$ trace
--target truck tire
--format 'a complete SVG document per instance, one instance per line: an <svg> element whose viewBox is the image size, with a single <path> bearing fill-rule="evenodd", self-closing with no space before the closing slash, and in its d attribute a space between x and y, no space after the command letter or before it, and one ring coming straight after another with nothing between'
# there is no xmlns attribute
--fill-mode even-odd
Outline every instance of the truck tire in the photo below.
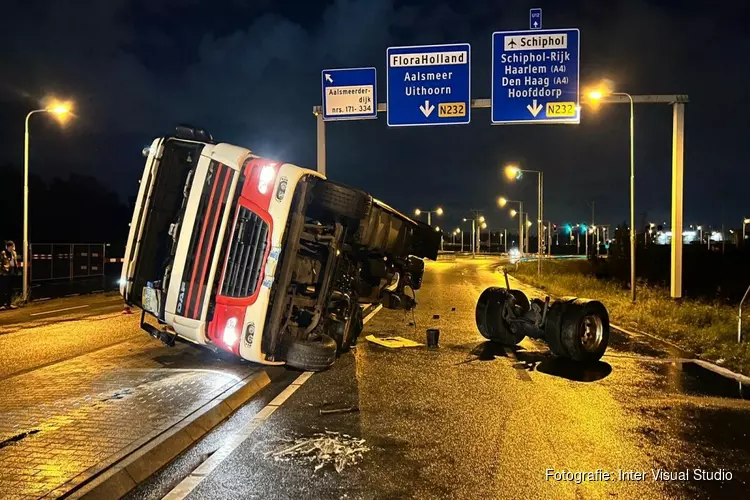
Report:
<svg viewBox="0 0 750 500"><path fill-rule="evenodd" d="M318 206L329 213L350 219L359 220L363 219L369 214L371 206L371 198L367 193L339 184L328 181L321 181L316 185L315 192L315 200Z"/></svg>
<svg viewBox="0 0 750 500"><path fill-rule="evenodd" d="M598 361L603 355L607 348L610 334L610 328L608 312L602 303L597 301L584 299L578 299L569 304L563 315L560 336L565 355L575 361L588 363Z"/></svg>
<svg viewBox="0 0 750 500"><path fill-rule="evenodd" d="M321 335L316 340L302 340L285 338L279 346L279 352L281 359L285 360L287 365L291 367L306 371L312 371L316 372L325 370L332 366L336 358L336 343L332 338L327 335Z"/></svg>
<svg viewBox="0 0 750 500"><path fill-rule="evenodd" d="M490 341L497 342L509 346L515 345L521 342L525 336L521 333L513 333L508 323L503 319L502 314L504 303L513 297L522 314L529 312L530 306L527 296L518 290L509 290L497 287L490 287L481 294L476 307L475 316L477 326L481 334Z"/></svg>

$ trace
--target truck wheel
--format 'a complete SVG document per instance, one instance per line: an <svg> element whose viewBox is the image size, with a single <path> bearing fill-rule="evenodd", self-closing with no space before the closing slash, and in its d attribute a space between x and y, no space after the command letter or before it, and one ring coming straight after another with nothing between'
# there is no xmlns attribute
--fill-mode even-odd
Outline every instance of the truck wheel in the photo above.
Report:
<svg viewBox="0 0 750 500"><path fill-rule="evenodd" d="M315 200L318 206L330 213L342 216L346 218L359 220L363 219L369 214L371 203L371 199L365 192L361 191L328 181L321 181L316 185L315 192Z"/></svg>
<svg viewBox="0 0 750 500"><path fill-rule="evenodd" d="M323 371L330 367L334 362L336 358L336 342L330 337L326 335L321 335L314 340L301 340L285 338L279 346L280 357L291 367L307 371Z"/></svg>
<svg viewBox="0 0 750 500"><path fill-rule="evenodd" d="M579 299L569 305L563 316L560 336L565 353L572 360L582 362L592 362L597 361L603 356L608 344L610 333L610 326L608 313L602 302Z"/></svg>
<svg viewBox="0 0 750 500"><path fill-rule="evenodd" d="M525 336L520 333L513 333L510 329L509 324L502 318L503 305L514 297L518 313L523 314L529 311L530 307L528 299L523 292L516 290L509 291L504 288L490 287L481 294L477 304L475 315L477 326L481 334L489 340L510 346L520 343Z"/></svg>

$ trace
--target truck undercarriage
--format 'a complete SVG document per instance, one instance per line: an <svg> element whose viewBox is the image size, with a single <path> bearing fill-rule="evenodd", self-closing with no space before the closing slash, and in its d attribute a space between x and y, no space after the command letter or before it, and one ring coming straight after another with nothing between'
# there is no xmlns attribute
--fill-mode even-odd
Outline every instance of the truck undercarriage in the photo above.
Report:
<svg viewBox="0 0 750 500"><path fill-rule="evenodd" d="M416 304L414 292L420 288L424 267L421 257L436 258L440 235L423 224L412 221L360 191L324 180L312 179L298 187L287 229L286 243L281 256L262 348L268 355L285 360L290 365L305 369L323 369L332 363L337 352L343 352L355 344L362 327L361 304L379 303L388 308L412 309Z"/></svg>

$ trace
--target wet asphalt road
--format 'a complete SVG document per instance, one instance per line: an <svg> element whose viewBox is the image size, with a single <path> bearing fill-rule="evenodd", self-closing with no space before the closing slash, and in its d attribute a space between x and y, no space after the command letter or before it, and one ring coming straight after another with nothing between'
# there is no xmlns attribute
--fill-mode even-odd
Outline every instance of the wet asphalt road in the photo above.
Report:
<svg viewBox="0 0 750 500"><path fill-rule="evenodd" d="M741 498L750 490L750 401L742 400L737 383L714 375L694 364L677 361L681 355L644 337L633 339L615 332L604 360L593 366L583 367L552 358L544 344L525 340L517 350L507 350L483 341L474 324L474 305L483 288L503 282L495 260L430 263L413 325L411 313L383 310L368 323L356 351L342 357L330 371L316 374L191 492L188 498L393 498ZM303 460L276 461L266 454L288 447L287 440L327 431L338 432L366 440L362 462L337 473L330 464L317 471ZM221 444L224 438L259 411L289 381L280 380L181 458L131 494L130 498L160 498ZM364 341L365 335L400 335L423 343L428 326L441 329L439 350L422 347L388 349ZM613 481L558 481L545 478L548 469L558 472L609 472ZM694 469L731 472L732 480L694 480ZM689 470L690 480L654 481L651 469L673 473ZM359 405L360 412L320 416L319 409ZM619 470L647 472L643 480L617 480Z"/></svg>

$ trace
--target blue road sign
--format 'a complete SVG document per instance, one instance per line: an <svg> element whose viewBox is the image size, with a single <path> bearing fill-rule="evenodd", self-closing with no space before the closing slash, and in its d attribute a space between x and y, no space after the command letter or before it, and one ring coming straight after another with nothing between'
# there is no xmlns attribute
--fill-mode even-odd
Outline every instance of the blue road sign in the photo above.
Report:
<svg viewBox="0 0 750 500"><path fill-rule="evenodd" d="M530 11L530 15L529 26L531 30L538 30L542 29L542 8L531 8Z"/></svg>
<svg viewBox="0 0 750 500"><path fill-rule="evenodd" d="M321 71L323 120L329 121L377 118L376 70L374 67L366 68L330 69Z"/></svg>
<svg viewBox="0 0 750 500"><path fill-rule="evenodd" d="M579 87L580 31L574 28L567 29L503 32L494 32L492 38L492 76L491 119L493 124L524 123L580 123Z"/></svg>
<svg viewBox="0 0 750 500"><path fill-rule="evenodd" d="M469 124L471 110L470 101L470 69L471 49L469 44L450 44L443 45L391 47L387 49L387 123L389 127L436 125Z"/></svg>

